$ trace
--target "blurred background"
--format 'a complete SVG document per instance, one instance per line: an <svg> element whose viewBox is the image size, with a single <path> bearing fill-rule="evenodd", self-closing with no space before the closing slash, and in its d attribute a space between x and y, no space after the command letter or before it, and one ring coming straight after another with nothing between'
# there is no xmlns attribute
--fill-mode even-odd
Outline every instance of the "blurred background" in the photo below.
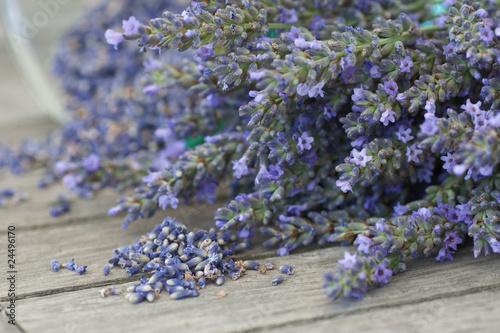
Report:
<svg viewBox="0 0 500 333"><path fill-rule="evenodd" d="M61 36L84 11L85 7L95 4L96 0L83 1L79 0L0 0L0 63L2 82L0 93L0 104L1 109L0 122L4 124L17 123L21 120L29 122L32 117L39 118L42 111L56 122L62 122L65 118L57 83L50 73L53 53Z"/></svg>

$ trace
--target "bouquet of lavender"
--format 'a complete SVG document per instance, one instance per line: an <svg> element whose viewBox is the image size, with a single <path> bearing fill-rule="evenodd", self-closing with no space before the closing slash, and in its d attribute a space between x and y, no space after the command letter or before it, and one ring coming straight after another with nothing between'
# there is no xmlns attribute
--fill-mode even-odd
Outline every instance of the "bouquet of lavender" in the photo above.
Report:
<svg viewBox="0 0 500 333"><path fill-rule="evenodd" d="M142 279L127 298L134 303L155 298L154 292L163 285L175 299L194 296L208 279L222 285L226 276L236 280L245 269L258 269L257 262L234 262L229 256L250 247L250 240L257 231L268 237L263 247L276 248L279 255L286 255L300 246L337 242L357 245L357 253L346 252L335 271L325 273L324 292L331 298L360 298L369 288L387 284L393 274L403 272L410 257L433 256L437 261L452 260L457 247L471 237L474 244L474 255L500 253L500 154L499 3L492 1L469 1L447 0L441 4L428 1L387 0L199 0L178 14L163 10L163 1L149 1L157 17L141 22L139 12L123 15L122 31L106 30L105 38L122 61L105 63L100 72L90 68L96 80L105 74L112 83L102 96L94 92L97 83L88 78L83 86L70 86L79 106L75 111L90 110L83 119L100 133L100 141L89 140L85 151L77 156L57 151L53 169L53 179L62 178L67 187L84 196L103 186L126 187L139 185L133 196L120 198L109 214L127 213L123 227L137 219L150 217L158 210L192 200L214 202L216 188L229 178L232 199L215 213L216 230L188 232L187 227L169 217L134 244L117 249L109 264L126 268L129 275L144 271L156 271L150 279ZM146 59L142 69L136 48L128 41L136 41L139 51L159 54ZM190 56L172 61L168 49L178 49ZM105 108L85 105L89 97L105 100ZM81 132L82 121L75 121L64 133ZM115 75L127 83L128 89L117 88Z"/></svg>
<svg viewBox="0 0 500 333"><path fill-rule="evenodd" d="M361 296L369 287L387 284L392 274L404 271L407 260L418 255L433 256L439 261L451 260L456 247L470 237L474 243L474 255L500 253L500 181L498 177L500 120L500 83L498 73L500 22L497 18L498 4L491 1L446 1L440 6L424 1L281 1L196 1L179 15L167 12L143 25L132 17L123 23L124 32L106 31L107 42L116 46L125 40L137 40L141 51L173 49L196 51L190 73L163 63L152 69L145 91L155 94L171 89L173 79L179 87L198 93L201 104L214 106L228 120L220 133L205 137L205 142L181 155L170 167L149 174L133 197L122 198L110 213L128 212L125 225L136 219L152 215L157 208L176 207L180 199L213 201L215 189L224 177L232 177L234 199L216 212L215 219L221 233L234 231L240 239L233 248L245 248L257 230L269 237L264 247L278 247L278 255L285 255L300 246L327 242L356 243L358 252L339 261L337 272L326 272L324 290L331 298ZM182 128L173 123L163 130L182 136ZM231 105L239 112L227 112Z"/></svg>

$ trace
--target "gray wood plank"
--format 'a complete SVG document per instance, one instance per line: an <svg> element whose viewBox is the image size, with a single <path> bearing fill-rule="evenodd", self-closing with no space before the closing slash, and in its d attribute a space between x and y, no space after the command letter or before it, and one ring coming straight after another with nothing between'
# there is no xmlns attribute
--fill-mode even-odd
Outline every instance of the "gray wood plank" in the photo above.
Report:
<svg viewBox="0 0 500 333"><path fill-rule="evenodd" d="M14 225L18 228L36 228L54 225L59 225L106 216L108 209L116 205L116 199L123 194L117 192L111 189L106 189L97 193L94 198L90 199L79 198L68 190L59 182L55 183L44 189L38 189L37 184L43 174L42 169L17 176L5 176L2 180L0 177L0 188L10 188L25 191L28 196L27 200L16 205L9 205L5 207L0 207L0 234L5 232L7 225ZM70 199L71 205L71 211L56 218L52 217L49 212L50 207L57 203L57 198L59 194L64 194ZM126 193L132 193L131 190Z"/></svg>
<svg viewBox="0 0 500 333"><path fill-rule="evenodd" d="M332 319L315 321L297 325L287 325L270 331L274 333L283 332L289 333L310 332L330 332L334 331L339 333L350 332L365 332L376 333L395 332L418 333L430 332L451 333L461 333L476 332L491 333L498 332L499 328L498 324L500 316L500 289L495 289L489 291L442 299L437 299L429 301L392 308L383 308L357 314L342 316Z"/></svg>
<svg viewBox="0 0 500 333"><path fill-rule="evenodd" d="M350 301L330 302L321 291L322 277L325 270L333 267L346 248L336 247L283 257L267 258L274 260L277 265L286 264L295 265L296 275L286 278L285 282L276 287L271 286L270 281L276 273L271 271L264 275L253 271L236 282L228 281L222 288L210 284L199 298L175 301L163 296L153 304L130 305L121 297L109 297L102 300L98 294L99 287L65 293L19 300L19 320L28 332L47 332L51 330L50 322L59 322L61 326L72 325L80 331L106 332L135 331L145 329L154 332L183 329L205 332L224 332L249 331L276 328L286 325L290 326L374 311L385 308L395 309L414 304L500 289L500 263L496 257L473 259L468 247L460 251L454 261L443 264L436 263L432 258L424 258L411 264L408 272L394 277L389 286L370 292L362 301ZM218 298L213 294L221 289L229 292L225 298ZM58 284L62 276L57 274L52 279L54 286Z"/></svg>
<svg viewBox="0 0 500 333"><path fill-rule="evenodd" d="M3 312L1 313L0 314L0 332L5 333L18 333L23 332L19 325L13 325L7 322L11 319L9 318L7 318Z"/></svg>

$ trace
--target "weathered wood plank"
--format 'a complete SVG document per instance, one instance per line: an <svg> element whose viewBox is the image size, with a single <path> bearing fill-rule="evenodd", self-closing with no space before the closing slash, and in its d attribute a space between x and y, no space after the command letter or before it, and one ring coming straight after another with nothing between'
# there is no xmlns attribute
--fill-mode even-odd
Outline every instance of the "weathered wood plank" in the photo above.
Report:
<svg viewBox="0 0 500 333"><path fill-rule="evenodd" d="M3 311L1 314L0 312L0 332L5 333L21 333L24 331L17 325L13 325L7 322L11 319L9 317L8 319Z"/></svg>
<svg viewBox="0 0 500 333"><path fill-rule="evenodd" d="M120 297L98 298L99 287L47 296L19 300L19 320L28 332L50 332L50 322L58 322L62 325L73 325L81 331L106 332L134 331L146 328L186 329L204 332L226 332L255 330L292 325L363 313L385 308L397 308L417 303L455 297L500 288L500 262L494 257L473 259L468 250L461 251L453 262L438 264L431 258L424 258L411 264L408 272L394 277L389 286L371 292L361 301L330 302L321 292L322 276L325 270L333 267L336 260L340 258L345 248L331 248L272 259L279 265L286 263L296 266L296 274L286 279L284 283L276 287L269 285L276 271L264 275L257 272L251 272L237 282L227 282L222 288L210 284L199 298L180 301L173 301L164 296L153 305L145 304L133 307ZM222 289L229 293L224 299L217 298L213 293ZM60 275L52 275L48 273L54 284L59 283Z"/></svg>
<svg viewBox="0 0 500 333"><path fill-rule="evenodd" d="M313 321L302 324L288 325L270 330L275 333L282 332L290 333L309 332L365 332L376 333L395 332L418 333L425 332L456 333L476 332L493 333L499 331L500 305L500 289L495 289L490 291L434 300L392 308L383 308L357 314L343 315L332 319Z"/></svg>
<svg viewBox="0 0 500 333"><path fill-rule="evenodd" d="M0 180L0 188L10 188L25 191L28 196L27 200L14 206L12 205L0 208L0 233L5 233L5 230L8 225L14 225L18 228L34 228L53 225L61 225L106 216L108 209L116 205L116 200L121 194L111 189L106 189L97 193L93 199L85 199L77 197L68 190L59 182L43 189L37 189L37 183L43 174L43 170L37 170L23 175L6 177ZM71 205L71 211L56 218L50 215L49 210L52 205L57 204L57 198L59 194L64 194L70 199Z"/></svg>

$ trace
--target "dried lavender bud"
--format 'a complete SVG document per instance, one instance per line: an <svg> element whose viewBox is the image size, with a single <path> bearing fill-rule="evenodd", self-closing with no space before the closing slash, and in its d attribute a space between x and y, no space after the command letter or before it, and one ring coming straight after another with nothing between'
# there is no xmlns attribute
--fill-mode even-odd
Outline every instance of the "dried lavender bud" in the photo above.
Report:
<svg viewBox="0 0 500 333"><path fill-rule="evenodd" d="M274 278L273 279L271 282L272 285L275 286L283 282L284 280L284 279L283 275L279 274L281 275L278 275Z"/></svg>

